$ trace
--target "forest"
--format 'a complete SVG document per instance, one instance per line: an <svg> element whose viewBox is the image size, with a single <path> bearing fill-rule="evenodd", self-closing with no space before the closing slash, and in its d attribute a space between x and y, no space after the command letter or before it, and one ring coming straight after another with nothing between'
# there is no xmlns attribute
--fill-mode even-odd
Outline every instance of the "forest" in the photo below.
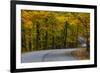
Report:
<svg viewBox="0 0 100 73"><path fill-rule="evenodd" d="M61 11L63 12L59 11L44 11L40 10L42 11L36 10L21 10L21 51L24 52L37 51L42 50L57 49L61 49L65 48L63 49L72 48L80 48L81 46L81 42L79 40L80 36L82 38L84 38L84 42L86 45L86 47L85 47L89 53L90 47L89 48L90 43L90 39L89 41L90 37L90 13L80 12L67 12Z"/></svg>

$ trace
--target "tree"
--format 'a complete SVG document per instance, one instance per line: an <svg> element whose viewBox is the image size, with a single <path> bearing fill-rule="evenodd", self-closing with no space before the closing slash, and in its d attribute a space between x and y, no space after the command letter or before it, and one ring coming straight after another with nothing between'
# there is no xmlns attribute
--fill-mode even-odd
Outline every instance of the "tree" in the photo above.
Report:
<svg viewBox="0 0 100 73"><path fill-rule="evenodd" d="M79 45L78 41L78 37L81 36L85 38L86 38L87 48L88 48L87 50L89 51L89 42L90 34L89 36L90 30L89 26L90 22L90 17L89 13L70 12L65 12L49 11L42 11L26 10L22 10L21 13L21 35L22 41L21 39L22 45L21 43L22 51L23 52L33 51L42 50L51 49L55 49L60 48L58 49L67 48L72 48L76 47L79 48L78 45Z"/></svg>

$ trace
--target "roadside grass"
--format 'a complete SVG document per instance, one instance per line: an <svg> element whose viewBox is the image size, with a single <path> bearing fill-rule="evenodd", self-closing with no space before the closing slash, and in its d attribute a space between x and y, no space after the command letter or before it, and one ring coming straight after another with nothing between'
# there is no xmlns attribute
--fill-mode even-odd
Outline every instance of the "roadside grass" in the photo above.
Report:
<svg viewBox="0 0 100 73"><path fill-rule="evenodd" d="M80 60L83 60L90 59L90 56L86 49L87 48L81 48L75 51L73 51L72 50L71 55Z"/></svg>

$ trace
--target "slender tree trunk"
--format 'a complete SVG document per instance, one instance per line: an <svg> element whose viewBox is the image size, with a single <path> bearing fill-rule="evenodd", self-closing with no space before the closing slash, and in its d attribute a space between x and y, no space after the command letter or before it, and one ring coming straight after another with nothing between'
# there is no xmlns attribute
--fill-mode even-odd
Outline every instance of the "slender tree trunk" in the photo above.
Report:
<svg viewBox="0 0 100 73"><path fill-rule="evenodd" d="M48 33L46 29L45 41L45 49L48 49Z"/></svg>
<svg viewBox="0 0 100 73"><path fill-rule="evenodd" d="M77 29L76 34L76 47L78 47L78 31L79 27L78 29L79 25L77 23L77 27L76 31Z"/></svg>
<svg viewBox="0 0 100 73"><path fill-rule="evenodd" d="M31 29L30 31L29 34L30 32L29 37L29 51L33 50L32 49L32 45L31 38Z"/></svg>
<svg viewBox="0 0 100 73"><path fill-rule="evenodd" d="M66 43L67 39L67 27L68 23L66 21L64 28L64 48L68 47L67 46L67 41Z"/></svg>
<svg viewBox="0 0 100 73"><path fill-rule="evenodd" d="M37 33L36 36L36 50L39 50L39 30L40 26L39 28L39 23L37 23L36 28L37 29L36 32Z"/></svg>
<svg viewBox="0 0 100 73"><path fill-rule="evenodd" d="M53 33L52 38L52 47L54 50L55 46L54 37L54 27L52 23L52 35Z"/></svg>
<svg viewBox="0 0 100 73"><path fill-rule="evenodd" d="M24 41L23 39L25 51L27 51L27 48L26 44L27 46L26 39L26 35L24 35Z"/></svg>
<svg viewBox="0 0 100 73"><path fill-rule="evenodd" d="M26 51L26 42L24 32L23 30L21 34L23 34L20 36L22 37L21 40L22 38L21 43L22 52Z"/></svg>
<svg viewBox="0 0 100 73"><path fill-rule="evenodd" d="M54 49L55 48L54 41L54 36L52 36L52 48Z"/></svg>
<svg viewBox="0 0 100 73"><path fill-rule="evenodd" d="M27 34L26 39L26 48L28 53L29 49L29 43L28 40L29 42L28 36Z"/></svg>

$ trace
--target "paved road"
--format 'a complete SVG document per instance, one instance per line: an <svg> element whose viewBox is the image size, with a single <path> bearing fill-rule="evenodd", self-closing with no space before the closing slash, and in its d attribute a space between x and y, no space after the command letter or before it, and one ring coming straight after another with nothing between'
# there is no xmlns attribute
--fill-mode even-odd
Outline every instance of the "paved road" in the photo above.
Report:
<svg viewBox="0 0 100 73"><path fill-rule="evenodd" d="M74 60L78 60L76 58L71 55L71 51L73 51L77 49L75 48L73 49L61 49L49 50L39 51L33 52L23 53L21 57L21 62L24 63L37 62L41 62L54 61L65 61Z"/></svg>

